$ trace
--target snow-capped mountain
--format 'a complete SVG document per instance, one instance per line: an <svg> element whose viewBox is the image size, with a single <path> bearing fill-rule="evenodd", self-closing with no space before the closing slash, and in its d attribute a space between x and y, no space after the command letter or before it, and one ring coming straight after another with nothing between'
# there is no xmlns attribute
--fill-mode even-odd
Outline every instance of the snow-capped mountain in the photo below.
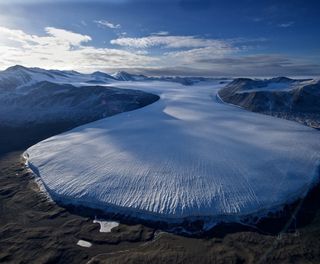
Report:
<svg viewBox="0 0 320 264"><path fill-rule="evenodd" d="M120 81L142 81L149 80L149 77L148 77L144 75L131 74L127 72L123 71L119 71L111 75L117 80Z"/></svg>
<svg viewBox="0 0 320 264"><path fill-rule="evenodd" d="M114 77L106 73L100 71L96 71L89 75L91 78L92 79L86 82L89 83L109 83L111 81L117 80Z"/></svg>
<svg viewBox="0 0 320 264"><path fill-rule="evenodd" d="M203 81L213 80L211 78L197 77L150 77L139 74L132 74L124 71L120 71L110 75L106 73L98 71L89 74L85 74L74 71L47 70L39 68L29 68L17 65L0 72L0 93L16 91L25 92L19 88L29 87L38 82L45 81L62 84L71 84L76 86L91 85L102 85L117 81L157 81L176 82L185 85L191 85Z"/></svg>
<svg viewBox="0 0 320 264"><path fill-rule="evenodd" d="M116 79L105 73L99 72L95 72L91 74L84 74L74 71L47 70L39 68L29 68L17 65L0 72L0 92L8 92L13 91L17 89L32 85L39 82L46 81L54 83L65 84L83 85L86 83L95 83L104 84Z"/></svg>
<svg viewBox="0 0 320 264"><path fill-rule="evenodd" d="M36 68L27 68L20 66L15 66L0 73L0 125L12 127L21 126L29 126L48 123L58 122L71 123L73 126L82 124L121 112L132 110L153 102L159 98L154 95L134 90L121 89L108 86L98 86L99 83L105 84L113 78L107 74L101 73L95 73L88 75L81 74L73 71L61 71L51 70L49 71Z"/></svg>
<svg viewBox="0 0 320 264"><path fill-rule="evenodd" d="M123 71L119 71L112 75L116 80L121 81L155 81L172 82L179 83L183 85L192 85L201 82L209 81L218 80L217 78L195 77L184 77L174 76L176 77L169 76L151 77L143 75L133 74ZM225 80L224 78L220 78L219 80Z"/></svg>
<svg viewBox="0 0 320 264"><path fill-rule="evenodd" d="M234 80L219 91L219 95L225 102L232 103L254 110L264 109L265 110L284 110L285 106L291 110L299 109L299 111L310 111L309 107L306 105L301 105L305 102L311 103L312 97L320 96L320 81L311 79L305 80L296 80L283 77L274 78L265 80L257 80L241 78ZM320 100L318 100L316 105L312 105L317 108L311 111L320 111Z"/></svg>
<svg viewBox="0 0 320 264"><path fill-rule="evenodd" d="M41 81L62 82L70 82L70 79L75 77L79 78L80 74L76 72L68 72L53 70L45 70L38 68L28 68L18 65L11 67L1 72L0 73L0 91L12 91L17 88L31 85Z"/></svg>

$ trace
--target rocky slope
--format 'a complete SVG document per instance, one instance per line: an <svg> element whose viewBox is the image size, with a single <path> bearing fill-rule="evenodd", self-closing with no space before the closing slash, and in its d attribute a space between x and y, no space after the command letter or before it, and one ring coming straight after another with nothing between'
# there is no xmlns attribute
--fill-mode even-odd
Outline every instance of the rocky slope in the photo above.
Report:
<svg viewBox="0 0 320 264"><path fill-rule="evenodd" d="M11 127L37 125L44 123L62 122L77 125L92 121L121 112L132 110L144 106L157 100L158 96L144 92L133 90L114 88L106 85L117 81L114 77L102 72L95 72L91 74L83 74L73 71L46 70L38 68L28 68L17 65L0 72L0 127Z"/></svg>
<svg viewBox="0 0 320 264"><path fill-rule="evenodd" d="M240 78L233 81L218 92L220 98L225 102L237 105L249 110L252 111L276 116L306 124L315 128L320 128L320 80L296 80L283 77L279 77L267 80L256 80Z"/></svg>
<svg viewBox="0 0 320 264"><path fill-rule="evenodd" d="M0 96L0 117L1 125L16 126L38 124L50 122L72 122L80 124L92 121L121 112L128 111L142 107L157 100L158 96L141 91L99 86L84 86L78 87L68 84L59 84L46 81L42 81L25 88L25 93L8 93Z"/></svg>

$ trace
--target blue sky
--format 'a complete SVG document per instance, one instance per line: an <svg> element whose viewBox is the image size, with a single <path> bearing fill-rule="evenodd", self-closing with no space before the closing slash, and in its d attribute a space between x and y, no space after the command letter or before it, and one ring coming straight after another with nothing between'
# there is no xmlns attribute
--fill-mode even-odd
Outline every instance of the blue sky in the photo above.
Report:
<svg viewBox="0 0 320 264"><path fill-rule="evenodd" d="M273 76L277 75L298 76L320 75L320 17L318 13L320 9L320 1L305 1L300 0L280 1L226 0L222 1L204 0L148 0L62 1L40 1L16 0L8 1L0 0L0 68L3 69L14 64L36 67L64 69L71 69L87 72L98 70L110 72L117 70L124 70L152 75L192 75L215 76Z"/></svg>

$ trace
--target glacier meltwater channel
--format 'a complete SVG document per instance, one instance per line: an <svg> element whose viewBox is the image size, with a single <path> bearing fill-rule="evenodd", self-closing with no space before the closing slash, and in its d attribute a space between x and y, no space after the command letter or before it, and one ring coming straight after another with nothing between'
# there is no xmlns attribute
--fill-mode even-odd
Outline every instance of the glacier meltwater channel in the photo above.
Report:
<svg viewBox="0 0 320 264"><path fill-rule="evenodd" d="M320 156L320 132L297 123L246 111L237 107L220 103L216 98L216 93L223 85L216 82L205 82L190 86L166 82L122 82L112 86L138 89L160 95L160 100L146 107L133 111L120 114L87 124L40 142L26 151L30 168L39 176L48 192L54 199L112 211L120 211L130 215L176 220L188 217L205 217L221 219L235 219L239 217L270 210L304 195L318 181Z"/></svg>

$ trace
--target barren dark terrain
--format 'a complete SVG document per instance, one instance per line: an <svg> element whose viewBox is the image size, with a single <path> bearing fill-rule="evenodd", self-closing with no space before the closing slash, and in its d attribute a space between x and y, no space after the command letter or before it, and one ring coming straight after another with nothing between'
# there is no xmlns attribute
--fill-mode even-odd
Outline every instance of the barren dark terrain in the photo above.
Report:
<svg viewBox="0 0 320 264"><path fill-rule="evenodd" d="M0 128L1 147L0 164L0 263L7 263L320 263L320 191L318 187L311 191L307 198L287 207L283 211L259 221L256 229L235 225L221 225L199 237L188 237L165 232L158 228L127 221L114 228L111 233L100 233L98 224L93 223L94 215L80 208L64 208L49 200L39 189L32 175L25 167L21 155L27 147L45 138L71 128L73 124L49 124L40 126L27 128ZM93 245L89 248L84 248L77 245L79 239L90 241Z"/></svg>

